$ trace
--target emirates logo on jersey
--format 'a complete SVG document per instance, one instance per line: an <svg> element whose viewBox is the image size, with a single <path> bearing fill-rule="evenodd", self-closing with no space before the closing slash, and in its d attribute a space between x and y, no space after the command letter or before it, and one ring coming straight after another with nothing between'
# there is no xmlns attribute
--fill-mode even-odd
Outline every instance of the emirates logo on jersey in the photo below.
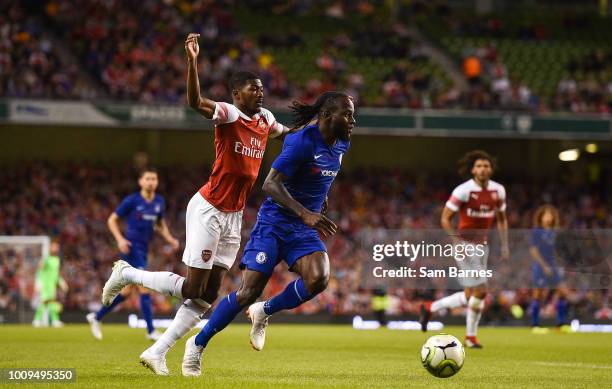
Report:
<svg viewBox="0 0 612 389"><path fill-rule="evenodd" d="M471 208L467 208L466 213L467 217L480 218L490 218L494 217L494 210L488 210L487 206L486 209L482 209L482 206L480 210L473 209Z"/></svg>
<svg viewBox="0 0 612 389"><path fill-rule="evenodd" d="M265 150L262 147L262 141L254 137L250 137L250 145L245 144L240 141L235 142L234 152L241 154L245 156L258 159L262 159Z"/></svg>

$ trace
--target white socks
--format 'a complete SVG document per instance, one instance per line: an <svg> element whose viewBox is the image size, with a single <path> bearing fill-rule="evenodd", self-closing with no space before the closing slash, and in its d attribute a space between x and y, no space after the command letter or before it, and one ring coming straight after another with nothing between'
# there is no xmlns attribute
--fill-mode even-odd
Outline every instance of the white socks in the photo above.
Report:
<svg viewBox="0 0 612 389"><path fill-rule="evenodd" d="M485 304L484 300L473 296L471 296L469 300L468 305L466 319L466 330L467 336L476 336L479 322L482 315L482 311Z"/></svg>
<svg viewBox="0 0 612 389"><path fill-rule="evenodd" d="M128 267L122 270L122 277L131 284L136 284L168 296L177 297L182 299L182 286L185 278L174 273L170 272L153 272L137 269L132 267Z"/></svg>
<svg viewBox="0 0 612 389"><path fill-rule="evenodd" d="M210 308L210 304L201 299L194 300L188 299L181 306L178 310L172 322L168 328L156 342L149 349L154 353L160 355L165 355L169 349L175 345L175 343L185 335L201 321L203 316Z"/></svg>
<svg viewBox="0 0 612 389"><path fill-rule="evenodd" d="M432 302L430 310L432 313L442 309L447 309L454 308L467 305L467 300L464 291L460 291L448 296Z"/></svg>

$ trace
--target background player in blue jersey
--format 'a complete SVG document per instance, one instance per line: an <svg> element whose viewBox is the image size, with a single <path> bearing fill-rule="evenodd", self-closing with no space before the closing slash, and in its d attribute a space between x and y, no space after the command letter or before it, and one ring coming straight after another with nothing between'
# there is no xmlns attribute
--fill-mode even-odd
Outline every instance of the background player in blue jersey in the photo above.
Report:
<svg viewBox="0 0 612 389"><path fill-rule="evenodd" d="M153 237L153 233L156 229L175 251L179 246L178 240L173 237L164 219L165 209L165 202L162 196L155 193L158 186L158 175L156 170L152 168L147 168L140 171L138 183L141 190L126 197L108 219L108 226L116 241L122 258L135 268L143 269L147 268L147 259L148 245ZM128 286L117 295L110 306L103 307L96 313L87 314L87 319L90 324L92 333L96 339L102 340L101 323L102 318L128 297L132 292L140 291L140 305L143 316L147 324L147 338L151 340L157 340L161 334L154 329L150 294L147 289L135 286ZM119 219L125 219L127 226L125 237L122 233L119 224Z"/></svg>
<svg viewBox="0 0 612 389"><path fill-rule="evenodd" d="M533 227L530 238L530 252L532 259L533 285L532 300L530 308L531 322L534 332L539 333L545 333L540 328L540 312L541 304L546 302L550 290L556 291L551 297L555 303L557 314L557 326L561 328L567 321L568 304L566 299L567 291L563 284L562 275L556 261L555 242L560 221L558 210L551 205L543 205L536 210L533 219Z"/></svg>
<svg viewBox="0 0 612 389"><path fill-rule="evenodd" d="M182 367L183 375L194 376L200 375L202 352L213 335L226 327L243 308L250 305L248 313L253 323L250 337L253 348L260 351L264 345L266 328L269 316L281 310L293 309L311 299L324 290L328 283L330 271L329 258L321 238L336 233L337 226L321 212L329 189L340 168L342 157L349 149L351 132L355 124L353 102L349 96L340 92L325 92L311 105L293 102L294 128L305 126L302 130L286 137L281 153L275 160L263 186L263 190L269 195L260 209L255 227L245 248L241 266L244 271L240 288L221 300L208 322L201 332L187 341ZM288 285L283 292L267 301L253 304L263 291L274 268L280 261L285 261L291 271L300 276ZM318 121L313 125L307 125L314 119Z"/></svg>

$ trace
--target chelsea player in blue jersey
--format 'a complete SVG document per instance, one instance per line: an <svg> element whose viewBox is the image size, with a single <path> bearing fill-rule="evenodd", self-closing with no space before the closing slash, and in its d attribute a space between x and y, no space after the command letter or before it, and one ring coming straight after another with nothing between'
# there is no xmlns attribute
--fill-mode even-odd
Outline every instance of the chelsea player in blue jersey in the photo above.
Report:
<svg viewBox="0 0 612 389"><path fill-rule="evenodd" d="M165 201L156 191L158 184L158 174L154 168L145 168L140 172L138 183L141 190L126 197L108 219L108 226L116 241L122 258L136 268L145 269L147 265L147 259L148 245L153 237L153 233L156 229L174 250L178 249L180 243L172 236L164 219L165 211ZM154 329L150 294L147 289L133 286L128 286L119 294L115 297L110 306L103 307L96 313L87 314L87 320L90 324L93 336L98 340L102 340L101 323L102 318L128 297L133 292L140 291L140 305L142 313L147 324L147 339L156 340L161 334ZM125 237L121 232L119 225L119 219L125 219L127 226Z"/></svg>
<svg viewBox="0 0 612 389"><path fill-rule="evenodd" d="M566 330L568 305L566 297L568 290L564 284L562 271L557 263L555 246L560 220L559 212L554 206L546 204L539 207L535 212L533 218L533 227L529 241L529 250L533 261L532 265L533 281L532 301L530 307L532 329L534 333L546 333L547 329L540 328L540 307L547 299L549 290L555 290L551 300L556 301L555 306L557 313L557 327L562 330Z"/></svg>
<svg viewBox="0 0 612 389"><path fill-rule="evenodd" d="M293 309L315 297L327 287L330 271L329 259L321 237L333 235L338 227L321 212L329 190L340 169L342 157L349 149L351 133L355 123L352 97L340 92L326 92L321 95L312 106L294 101L292 108L294 116L294 128L305 126L302 130L286 137L281 153L275 160L263 186L263 190L269 195L260 209L255 227L245 248L240 267L244 270L241 284L238 290L221 299L209 321L199 334L188 339L182 365L183 376L198 376L201 372L201 354L212 336L226 327L244 307L250 306L247 312L253 323L250 338L253 348L259 351L263 348L268 317L278 311ZM300 276L288 285L283 292L267 301L253 304L263 291L274 268L280 261L285 261L291 271ZM308 125L315 118L317 123Z"/></svg>

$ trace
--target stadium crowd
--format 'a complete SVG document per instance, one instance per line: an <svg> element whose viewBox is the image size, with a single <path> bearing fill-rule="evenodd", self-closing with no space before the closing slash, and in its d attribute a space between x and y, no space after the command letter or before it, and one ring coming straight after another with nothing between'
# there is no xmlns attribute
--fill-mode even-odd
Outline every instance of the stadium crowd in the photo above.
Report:
<svg viewBox="0 0 612 389"><path fill-rule="evenodd" d="M28 13L17 0L8 0L0 3L0 96L40 98L89 98L96 97L96 91L86 85L77 66L67 64L63 57L59 52L56 44L46 31L44 23L38 17Z"/></svg>
<svg viewBox="0 0 612 389"><path fill-rule="evenodd" d="M609 78L611 53L599 50L584 58L571 58L556 91L550 96L535 92L521 74L511 73L495 45L498 40L514 40L517 45L559 39L545 22L518 25L500 15L465 15L443 3L411 2L396 9L396 19L389 19L390 11L383 5L366 2L328 1L317 7L311 2L246 1L252 11L283 18L313 15L339 22L335 31L323 40L312 74L302 75L303 67L280 66L275 57L277 50L304 47L311 31L317 27L297 23L282 34L273 33L258 25L255 32L243 27L234 1L103 1L57 0L19 2L11 0L0 5L0 95L8 97L81 98L108 98L141 102L182 103L185 92L185 67L182 43L185 36L192 31L200 32L200 79L202 86L213 99L223 100L228 98L226 82L230 73L238 68L254 70L260 74L266 88L269 106L286 106L291 98L300 97L307 101L324 89L337 88L349 90L361 105L390 107L498 110L526 110L535 112L564 111L580 113L609 113L612 109L612 83ZM428 20L439 21L445 26L446 36L485 38L491 40L485 45L465 46L457 59L469 85L465 91L452 84L429 66L421 48L422 42L411 39L407 31L418 24L413 22L424 15ZM346 55L362 59L376 59L396 64L391 71L385 66L363 74L347 64ZM581 18L560 17L555 23L576 29L580 32L588 31L588 24ZM81 65L70 65L56 47L60 41ZM379 93L363 99L363 90L373 84ZM85 82L83 74L88 74L94 81Z"/></svg>
<svg viewBox="0 0 612 389"><path fill-rule="evenodd" d="M93 310L98 307L101 288L118 253L115 243L107 229L106 220L124 195L136 190L135 170L126 167L81 163L31 163L0 170L0 235L50 235L58 238L62 247L62 272L70 287L69 292L61 297L67 310ZM358 244L364 236L380 236L386 229L417 229L438 228L440 212L449 194L449 182L460 182L458 177L434 177L415 174L406 170L365 168L341 174L330 192L330 218L338 223L340 232L327 242L332 265L332 276L328 289L313 301L299 308L299 312L308 313L326 312L334 314L366 313L371 311L372 288L365 288L363 269L370 257ZM508 189L508 220L511 228L530 228L533 209L543 202L552 202L562 209L563 226L578 228L612 228L612 212L598 189L574 188L551 182L530 182L507 179L503 181ZM174 234L184 243L184 208L193 192L205 179L206 167L184 168L173 166L160 170L160 191L168 204L167 221ZM35 262L26 260L22 251L3 245L0 249L0 309L14 311L32 297ZM389 288L389 314L416 313L420 302L445 293L444 288L427 291L403 288ZM174 252L157 237L150 250L149 263L152 269L184 273L180 252ZM608 291L575 291L570 301L588 316L608 314ZM497 318L507 317L511 304L529 304L527 287L494 293L489 316ZM247 239L264 196L257 190L251 197L245 212L243 227L243 244ZM282 264L274 275L265 293L269 296L281 291L292 276ZM170 312L176 302L154 293L155 312ZM235 266L230 276L225 279L221 295L237 287L241 275ZM121 309L132 309L138 306L135 298Z"/></svg>

